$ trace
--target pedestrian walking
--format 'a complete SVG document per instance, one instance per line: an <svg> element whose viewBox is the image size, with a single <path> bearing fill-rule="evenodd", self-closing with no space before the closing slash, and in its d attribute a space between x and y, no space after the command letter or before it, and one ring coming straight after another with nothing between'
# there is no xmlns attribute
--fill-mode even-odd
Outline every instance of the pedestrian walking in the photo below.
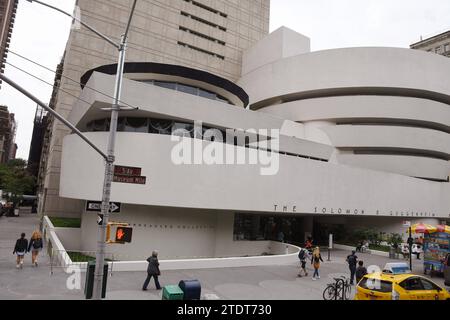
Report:
<svg viewBox="0 0 450 320"><path fill-rule="evenodd" d="M161 288L158 278L160 275L159 262L157 256L158 256L158 252L153 250L152 255L152 256L147 259L147 260L149 264L147 270L147 278L144 283L142 290L146 291L149 283L152 277L154 278L155 284L157 290L160 290Z"/></svg>
<svg viewBox="0 0 450 320"><path fill-rule="evenodd" d="M277 238L278 242L284 243L284 239L285 237L284 232L280 230L278 233Z"/></svg>
<svg viewBox="0 0 450 320"><path fill-rule="evenodd" d="M351 273L350 280L350 284L352 285L354 284L355 272L356 274L357 261L358 257L356 255L356 251L354 250L352 250L352 254L348 256L347 256L346 260L349 266L350 272Z"/></svg>
<svg viewBox="0 0 450 320"><path fill-rule="evenodd" d="M40 232L36 230L37 231L34 231L30 240L28 248L28 252L30 252L31 250L32 256L32 265L37 267L38 265L37 259L40 252L43 248L43 243L42 236Z"/></svg>
<svg viewBox="0 0 450 320"><path fill-rule="evenodd" d="M28 241L25 237L25 233L22 233L20 238L16 241L15 247L13 253L17 255L17 263L16 267L22 269L23 267L23 263L24 257L27 251L28 245Z"/></svg>
<svg viewBox="0 0 450 320"><path fill-rule="evenodd" d="M368 273L366 268L362 265L364 265L364 262L362 261L358 261L358 268L356 270L356 283L359 283L362 278Z"/></svg>
<svg viewBox="0 0 450 320"><path fill-rule="evenodd" d="M305 248L309 251L307 252L312 253L313 249L313 241L311 237L308 237L308 238L305 243Z"/></svg>
<svg viewBox="0 0 450 320"><path fill-rule="evenodd" d="M421 251L421 247L420 244L413 244L412 249L412 254L415 254L418 260L420 260L420 254L422 250Z"/></svg>
<svg viewBox="0 0 450 320"><path fill-rule="evenodd" d="M308 271L307 273L306 267L307 259L309 258L309 254L308 250L304 249L301 249L298 256L300 261L301 267L299 272L298 277L302 277L302 270L304 275L304 276L308 276Z"/></svg>
<svg viewBox="0 0 450 320"><path fill-rule="evenodd" d="M312 280L315 280L320 279L319 268L320 270L320 261L324 262L323 261L323 260L320 253L320 248L318 247L316 247L313 252L311 260L311 264L313 264L314 268L314 272Z"/></svg>

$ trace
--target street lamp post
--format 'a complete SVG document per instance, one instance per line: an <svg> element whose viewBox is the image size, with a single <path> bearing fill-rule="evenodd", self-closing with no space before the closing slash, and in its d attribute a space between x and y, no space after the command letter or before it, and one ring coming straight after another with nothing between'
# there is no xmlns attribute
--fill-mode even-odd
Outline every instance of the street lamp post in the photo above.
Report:
<svg viewBox="0 0 450 320"><path fill-rule="evenodd" d="M102 300L102 290L103 272L106 244L106 228L108 223L109 217L111 186L113 180L115 156L114 154L115 148L115 141L117 129L118 115L120 108L119 104L121 97L125 59L128 35L136 6L138 0L133 0L133 4L125 31L121 38L120 44L117 43L80 20L80 19L60 9L37 0L26 0L29 2L34 2L56 10L72 18L118 49L119 55L116 77L114 98L111 110L111 117L107 148L107 155L106 159L104 180L102 196L102 206L101 213L103 216L103 222L98 228L98 234L95 273L94 278L93 299Z"/></svg>

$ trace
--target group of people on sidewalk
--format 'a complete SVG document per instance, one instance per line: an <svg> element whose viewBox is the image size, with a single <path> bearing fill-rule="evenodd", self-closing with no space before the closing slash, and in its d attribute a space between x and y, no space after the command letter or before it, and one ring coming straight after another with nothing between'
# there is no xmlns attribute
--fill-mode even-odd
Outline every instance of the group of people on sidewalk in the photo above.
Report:
<svg viewBox="0 0 450 320"><path fill-rule="evenodd" d="M33 232L29 242L26 238L26 234L22 233L20 237L16 242L13 253L17 256L17 263L16 267L19 269L22 269L24 264L24 258L27 253L30 252L32 253L32 266L38 266L38 257L43 248L43 243L42 234L37 230ZM155 283L157 291L162 289L158 279L161 274L159 267L158 255L158 251L153 251L152 256L147 259L148 264L147 273L147 277L143 285L142 290L146 291L150 281L153 276Z"/></svg>
<svg viewBox="0 0 450 320"><path fill-rule="evenodd" d="M320 270L320 262L324 262L321 256L320 249L318 246L311 251L305 248L300 250L299 255L301 266L300 273L299 271L298 277L302 277L302 271L304 276L308 276L308 273L306 269L306 265L308 261L310 261L314 268L314 272L312 280L315 280L320 279L319 268Z"/></svg>
<svg viewBox="0 0 450 320"><path fill-rule="evenodd" d="M26 234L22 233L20 238L16 242L13 253L17 256L17 263L16 267L22 269L23 267L25 254L31 252L32 254L32 266L38 266L38 256L40 252L43 248L43 242L41 233L37 230L33 232L29 242L26 238Z"/></svg>
<svg viewBox="0 0 450 320"><path fill-rule="evenodd" d="M298 256L301 264L299 273L298 277L308 276L308 273L306 267L307 262L310 261L314 269L314 273L312 279L314 281L320 278L319 270L320 268L320 264L323 260L318 246L313 249L312 248L310 240L305 247L300 250ZM356 276L356 284L367 274L367 270L364 266L364 262L358 259L356 255L356 251L354 249L351 254L346 258L346 262L348 263L350 272L350 284L354 286Z"/></svg>

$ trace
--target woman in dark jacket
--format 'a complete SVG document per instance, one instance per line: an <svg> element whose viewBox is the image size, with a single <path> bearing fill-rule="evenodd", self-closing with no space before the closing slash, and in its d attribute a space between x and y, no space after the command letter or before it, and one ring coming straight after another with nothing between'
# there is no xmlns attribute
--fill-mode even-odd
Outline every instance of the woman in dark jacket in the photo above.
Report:
<svg viewBox="0 0 450 320"><path fill-rule="evenodd" d="M158 256L158 252L157 251L153 251L152 256L147 259L148 263L149 263L147 271L148 274L143 286L143 291L147 290L147 287L152 277L154 278L155 284L157 290L160 290L161 288L160 284L158 280L158 276L160 276L159 264L157 256Z"/></svg>
<svg viewBox="0 0 450 320"><path fill-rule="evenodd" d="M28 245L28 241L29 240L25 239L25 233L21 233L21 238L16 241L15 247L13 253L13 254L17 254L17 268L23 268L23 263L24 257L27 251Z"/></svg>

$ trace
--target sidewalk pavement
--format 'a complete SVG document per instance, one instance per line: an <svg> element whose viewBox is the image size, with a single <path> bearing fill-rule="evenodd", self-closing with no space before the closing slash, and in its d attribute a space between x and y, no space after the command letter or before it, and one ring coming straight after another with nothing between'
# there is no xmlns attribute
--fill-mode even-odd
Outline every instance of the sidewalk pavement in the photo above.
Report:
<svg viewBox="0 0 450 320"><path fill-rule="evenodd" d="M349 275L348 266L344 259L350 252L342 251L333 251L331 261L327 261L327 252L321 253L324 259L320 271L321 279L313 282L311 278L313 273L312 266L308 264L309 276L298 278L299 263L295 263L276 266L268 266L233 268L190 270L164 271L159 279L162 286L178 284L180 280L199 280L202 288L202 299L241 300L322 300L322 292L328 283L333 282L332 277L339 275ZM39 219L36 215L24 214L19 217L0 217L0 299L6 300L15 299L34 299L65 300L84 299L84 291L85 273L81 273L81 290L69 290L65 284L71 275L56 267L51 275L50 262L44 248L39 260L40 264L37 268L31 266L31 255L26 255L24 269L20 270L15 268L15 257L12 253L15 242L21 232L25 232L28 239L31 234L39 225ZM161 300L162 291L155 290L153 279L146 292L141 290L146 274L145 272L113 272L112 276L108 276L107 299L116 300ZM389 258L359 253L358 257L364 261L366 266L377 265L382 269ZM422 274L422 261L414 259L414 273ZM437 284L443 285L443 278L432 278ZM352 297L355 290L353 286Z"/></svg>

